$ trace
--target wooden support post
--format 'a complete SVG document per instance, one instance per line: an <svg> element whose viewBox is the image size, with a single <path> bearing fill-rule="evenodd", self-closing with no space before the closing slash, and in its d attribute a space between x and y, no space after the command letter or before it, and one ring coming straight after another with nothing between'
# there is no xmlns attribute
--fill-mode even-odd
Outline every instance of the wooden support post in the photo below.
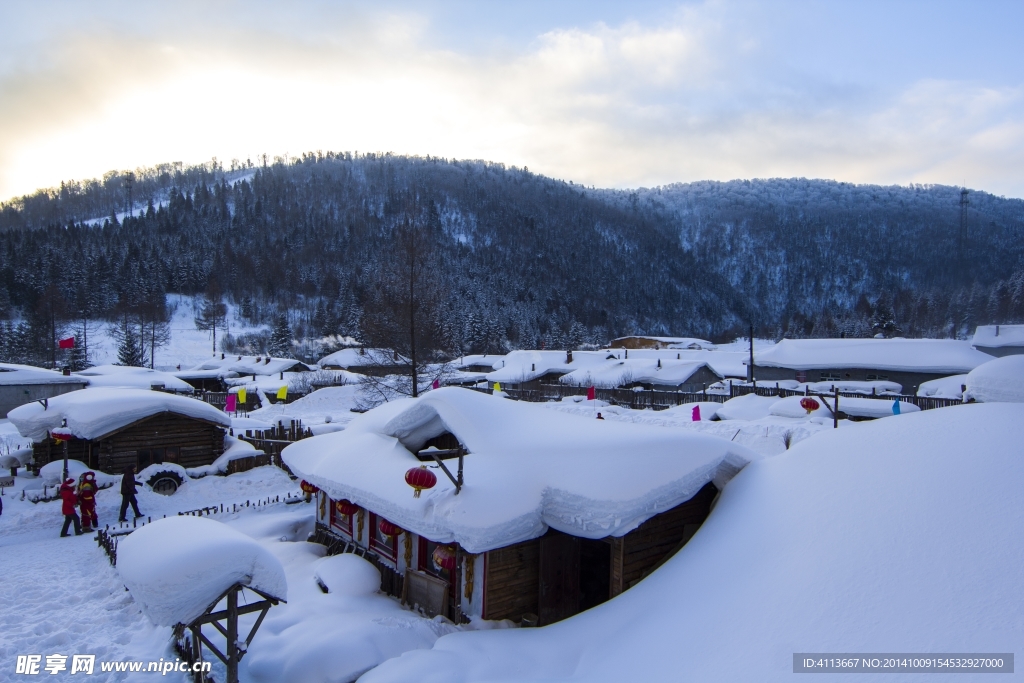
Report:
<svg viewBox="0 0 1024 683"><path fill-rule="evenodd" d="M226 647L227 663L227 683L238 683L238 665L239 661L238 640L238 590L237 586L227 593L227 620Z"/></svg>
<svg viewBox="0 0 1024 683"><path fill-rule="evenodd" d="M833 408L834 422L834 428L838 428L839 410L839 392L838 388L834 387L834 404Z"/></svg>

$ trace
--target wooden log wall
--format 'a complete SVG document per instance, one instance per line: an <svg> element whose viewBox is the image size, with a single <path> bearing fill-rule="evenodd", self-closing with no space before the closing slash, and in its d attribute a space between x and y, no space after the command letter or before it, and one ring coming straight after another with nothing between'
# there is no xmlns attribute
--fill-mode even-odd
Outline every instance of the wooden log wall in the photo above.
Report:
<svg viewBox="0 0 1024 683"><path fill-rule="evenodd" d="M611 580L610 595L614 596L634 585L647 575L671 553L681 547L681 543L693 535L709 514L712 501L717 493L717 488L709 482L690 500L670 510L649 519L636 529L612 544Z"/></svg>
<svg viewBox="0 0 1024 683"><path fill-rule="evenodd" d="M489 551L486 558L486 574L484 586L484 618L491 620L510 619L517 621L526 613L538 614L540 550L540 539L534 539L498 549Z"/></svg>

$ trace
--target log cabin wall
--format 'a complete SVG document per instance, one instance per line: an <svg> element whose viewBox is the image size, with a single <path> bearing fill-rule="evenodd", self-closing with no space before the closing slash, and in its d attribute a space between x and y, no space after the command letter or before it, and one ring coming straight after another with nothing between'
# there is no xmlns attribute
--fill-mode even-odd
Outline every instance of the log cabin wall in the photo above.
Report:
<svg viewBox="0 0 1024 683"><path fill-rule="evenodd" d="M486 552L483 606L484 618L490 620L510 619L518 622L524 613L538 614L540 551L540 539L534 539L520 543Z"/></svg>
<svg viewBox="0 0 1024 683"><path fill-rule="evenodd" d="M614 597L639 582L694 534L709 514L711 505L718 491L714 484L708 483L690 500L672 509L653 517L622 538L613 539L612 546L610 597Z"/></svg>
<svg viewBox="0 0 1024 683"><path fill-rule="evenodd" d="M68 443L68 458L83 461L91 468L113 474L121 473L129 464L139 469L141 453L152 461L155 455L165 462L174 462L186 468L196 467L210 464L223 453L225 430L218 425L172 413L161 413L127 426L104 437L93 441L75 440ZM63 446L48 440L33 445L35 462L40 466L63 458Z"/></svg>

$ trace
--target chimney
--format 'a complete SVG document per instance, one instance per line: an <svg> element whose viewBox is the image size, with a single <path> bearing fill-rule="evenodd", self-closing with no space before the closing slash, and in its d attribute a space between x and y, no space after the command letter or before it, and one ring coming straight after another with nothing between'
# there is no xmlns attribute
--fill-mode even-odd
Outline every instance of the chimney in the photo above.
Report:
<svg viewBox="0 0 1024 683"><path fill-rule="evenodd" d="M270 363L271 359L271 357L269 356L265 359L264 363L265 365Z"/></svg>
<svg viewBox="0 0 1024 683"><path fill-rule="evenodd" d="M995 336L999 337L999 325L996 325L995 328Z"/></svg>
<svg viewBox="0 0 1024 683"><path fill-rule="evenodd" d="M536 370L535 365L535 363L532 363L531 366L531 371L535 371Z"/></svg>
<svg viewBox="0 0 1024 683"><path fill-rule="evenodd" d="M62 374L65 376L70 376L71 372L71 370L69 366L65 366L62 370Z"/></svg>
<svg viewBox="0 0 1024 683"><path fill-rule="evenodd" d="M624 351L624 358L627 359L628 359L628 349L627 347Z"/></svg>
<svg viewBox="0 0 1024 683"><path fill-rule="evenodd" d="M657 364L657 368L661 370L662 366L661 360L659 357Z"/></svg>
<svg viewBox="0 0 1024 683"><path fill-rule="evenodd" d="M570 365L573 361L573 359L572 350L567 350L566 354L566 363Z"/></svg>
<svg viewBox="0 0 1024 683"><path fill-rule="evenodd" d="M225 359L225 355L222 351L221 358L221 360L224 360Z"/></svg>

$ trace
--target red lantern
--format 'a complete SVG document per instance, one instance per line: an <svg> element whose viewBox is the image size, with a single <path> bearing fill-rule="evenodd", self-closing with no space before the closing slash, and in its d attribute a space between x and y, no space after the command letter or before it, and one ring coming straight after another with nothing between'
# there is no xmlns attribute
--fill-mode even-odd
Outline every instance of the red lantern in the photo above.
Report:
<svg viewBox="0 0 1024 683"><path fill-rule="evenodd" d="M335 502L335 508L338 514L345 516L353 516L360 508L347 499L343 499Z"/></svg>
<svg viewBox="0 0 1024 683"><path fill-rule="evenodd" d="M387 537L393 537L402 533L402 529L393 523L385 519L381 519L378 526L380 532Z"/></svg>
<svg viewBox="0 0 1024 683"><path fill-rule="evenodd" d="M818 401L813 398L807 397L800 400L800 406L806 410L808 415L814 411L820 408Z"/></svg>
<svg viewBox="0 0 1024 683"><path fill-rule="evenodd" d="M318 491L317 487L304 480L300 481L300 488L304 493L309 494L314 493Z"/></svg>
<svg viewBox="0 0 1024 683"><path fill-rule="evenodd" d="M436 567L450 571L454 570L456 566L456 555L453 549L449 546L439 545L434 550L432 556L433 563Z"/></svg>
<svg viewBox="0 0 1024 683"><path fill-rule="evenodd" d="M414 498L420 497L421 491L425 489L432 489L436 484L437 480L436 476L424 465L417 468L411 468L405 474L405 482L414 489Z"/></svg>

